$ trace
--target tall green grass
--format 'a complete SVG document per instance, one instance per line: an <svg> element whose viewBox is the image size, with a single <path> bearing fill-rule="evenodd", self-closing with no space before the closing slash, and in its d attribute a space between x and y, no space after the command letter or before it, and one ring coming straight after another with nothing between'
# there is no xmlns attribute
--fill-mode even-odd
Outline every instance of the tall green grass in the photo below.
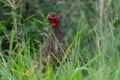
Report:
<svg viewBox="0 0 120 80"><path fill-rule="evenodd" d="M72 6L72 10L75 9L76 13L72 15L78 14L76 15L78 16L69 16L75 21L68 24L74 24L66 30L70 33L65 32L67 36L64 38L68 41L68 47L64 57L63 58L60 65L54 69L53 69L51 64L50 63L49 59L46 67L46 71L42 74L42 69L43 67L41 61L40 63L41 65L39 69L36 69L37 65L37 62L35 61L36 57L36 52L38 48L34 44L38 44L39 42L39 49L41 52L42 43L44 43L47 35L48 29L48 25L42 12L37 11L39 12L33 14L32 16L28 16L28 18L24 21L22 17L22 6L24 6L21 0L0 0L4 6L5 7L10 8L10 11L4 15L9 15L11 19L10 21L12 24L12 29L13 30L9 31L5 27L8 21L6 20L0 21L0 29L4 34L5 35L0 38L0 79L3 80L119 80L120 78L120 56L119 47L120 39L119 26L120 28L119 19L120 15L119 11L120 7L120 1L116 0L116 2L112 0L100 0L93 2L95 8L95 12L92 12L85 2L77 0L73 3L72 4L72 0L70 0L70 2ZM2 42L5 36L10 44L8 45L9 47L7 51L8 55L2 50ZM69 32L76 28L74 34ZM66 59L68 55L70 55L68 61L64 60ZM90 16L88 17L85 12L88 12ZM36 17L36 16L40 16L40 19ZM42 38L42 39L36 39L36 36L37 36L37 38ZM35 38L36 42L34 43L34 39L32 38ZM69 31L68 30L69 28L73 28ZM38 33L34 31L34 30L38 31ZM39 27L35 28L37 27L35 26L41 26ZM37 35L39 32L40 35ZM22 25L22 29L20 28ZM47 26L47 28L45 27L43 26ZM41 29L40 31L37 29ZM19 36L19 34L23 34ZM68 39L67 37L68 35L69 37ZM74 5L76 4L77 6ZM91 25L92 27L89 26ZM14 45L15 42L15 47Z"/></svg>

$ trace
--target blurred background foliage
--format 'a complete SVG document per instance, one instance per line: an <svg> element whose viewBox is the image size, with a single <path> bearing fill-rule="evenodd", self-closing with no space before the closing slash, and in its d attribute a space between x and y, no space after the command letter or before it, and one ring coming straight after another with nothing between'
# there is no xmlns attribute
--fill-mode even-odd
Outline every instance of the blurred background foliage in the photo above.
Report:
<svg viewBox="0 0 120 80"><path fill-rule="evenodd" d="M81 47L88 47L88 49L95 49L95 30L94 30L97 26L98 28L97 22L99 25L100 19L100 9L99 11L100 1L98 0L0 0L0 35L2 42L1 41L2 47L0 48L6 49L11 47L8 45L6 45L11 43L6 41L8 41L11 39L11 35L14 35L14 39L13 43L15 42L20 43L23 39L26 41L30 41L31 48L32 47L36 47L36 49L38 48L38 44L42 44L45 40L48 34L50 27L48 22L46 19L46 15L50 12L56 12L59 16L61 23L60 27L63 33L68 44L71 43L71 42L79 29L83 29L83 27L85 27L84 31L83 31L81 39L82 43L81 42ZM117 5L117 6L114 4L118 3L116 4L120 3L119 0L115 1L111 0L105 0L104 6L103 19L102 19L104 24L105 19L109 19L110 22L117 28L115 33L119 33L119 27L118 27L120 20L119 21L120 13L120 6Z"/></svg>
<svg viewBox="0 0 120 80"><path fill-rule="evenodd" d="M8 79L17 80L15 79L22 80L40 80L36 78L41 78L41 74L43 74L38 71L38 75L33 75L37 72L34 72L34 67L32 63L31 62L34 58L33 59L33 55L31 59L31 54L35 53L40 49L42 45L45 41L48 35L49 29L50 31L51 26L47 20L46 17L49 12L56 12L59 16L60 21L61 23L59 27L63 33L68 46L66 53L70 51L71 55L70 58L70 62L66 62L56 69L55 73L48 65L47 75L43 76L42 77L49 80L58 79L63 80L74 80L72 79L82 80L81 76L83 76L85 80L119 80L120 72L120 36L120 0L0 0L0 63L0 74L4 75L1 79L5 80ZM32 72L31 76L26 78L26 76L24 76L19 72L23 73L27 70L28 70ZM15 54L13 55L8 56L5 54L1 54L2 53ZM16 69L16 71L14 70L12 69ZM83 72L83 74L80 73ZM35 78L33 79L30 78Z"/></svg>

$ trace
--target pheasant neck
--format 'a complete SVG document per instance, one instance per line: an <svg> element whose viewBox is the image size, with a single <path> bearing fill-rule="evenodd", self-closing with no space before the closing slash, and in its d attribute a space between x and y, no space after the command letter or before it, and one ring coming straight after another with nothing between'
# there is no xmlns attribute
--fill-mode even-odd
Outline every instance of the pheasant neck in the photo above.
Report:
<svg viewBox="0 0 120 80"><path fill-rule="evenodd" d="M59 27L52 27L51 31L53 36L58 40L60 41L58 42L62 42L63 40L63 36L61 30L60 31Z"/></svg>
<svg viewBox="0 0 120 80"><path fill-rule="evenodd" d="M62 33L61 32L58 26L54 27L52 27L52 31L55 35L56 34Z"/></svg>

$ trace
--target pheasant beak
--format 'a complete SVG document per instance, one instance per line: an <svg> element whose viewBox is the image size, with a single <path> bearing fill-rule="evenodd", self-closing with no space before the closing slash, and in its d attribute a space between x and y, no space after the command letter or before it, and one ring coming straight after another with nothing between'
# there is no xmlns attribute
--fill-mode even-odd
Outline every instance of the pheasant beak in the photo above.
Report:
<svg viewBox="0 0 120 80"><path fill-rule="evenodd" d="M50 16L48 16L50 15L46 16L46 19L49 19Z"/></svg>

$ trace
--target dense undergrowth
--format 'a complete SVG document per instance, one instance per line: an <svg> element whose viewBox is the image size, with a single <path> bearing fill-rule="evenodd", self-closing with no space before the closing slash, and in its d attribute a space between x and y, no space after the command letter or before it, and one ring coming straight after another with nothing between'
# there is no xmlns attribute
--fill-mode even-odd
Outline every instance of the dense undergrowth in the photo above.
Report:
<svg viewBox="0 0 120 80"><path fill-rule="evenodd" d="M120 25L120 0L33 0L35 1L29 0L0 0L0 80L119 80L120 78L120 31L119 33ZM42 44L44 43L48 35L49 30L51 27L46 19L46 15L50 12L56 12L59 16L61 23L60 29L61 29L69 46L65 54L70 54L70 60L65 62L66 55L61 62L60 66L55 69L53 69L49 61L48 61L45 73L42 73L42 65L39 70L35 70L36 63L33 66L33 61L36 57L35 56L37 51L39 50L41 51Z"/></svg>

